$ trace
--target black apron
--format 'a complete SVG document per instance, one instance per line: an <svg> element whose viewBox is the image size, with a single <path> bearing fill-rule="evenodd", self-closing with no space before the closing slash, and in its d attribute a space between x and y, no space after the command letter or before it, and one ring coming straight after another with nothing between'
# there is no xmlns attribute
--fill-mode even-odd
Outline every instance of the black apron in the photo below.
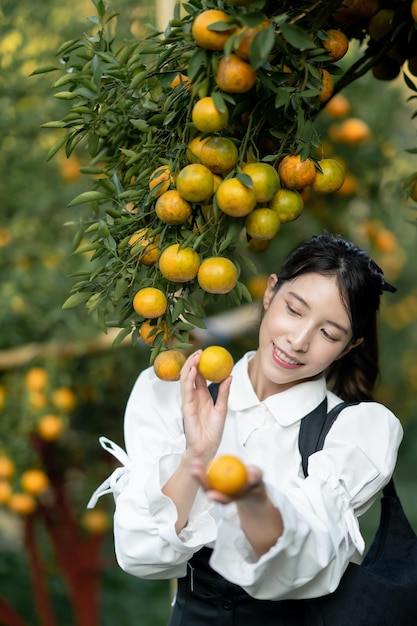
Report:
<svg viewBox="0 0 417 626"><path fill-rule="evenodd" d="M203 548L194 555L187 565L187 575L179 579L176 599L168 626L299 626L303 625L313 626L306 612L307 607L303 600L294 601L290 600L279 601L259 600L252 597L239 586L229 582L210 567L209 560L212 551L208 548Z"/></svg>

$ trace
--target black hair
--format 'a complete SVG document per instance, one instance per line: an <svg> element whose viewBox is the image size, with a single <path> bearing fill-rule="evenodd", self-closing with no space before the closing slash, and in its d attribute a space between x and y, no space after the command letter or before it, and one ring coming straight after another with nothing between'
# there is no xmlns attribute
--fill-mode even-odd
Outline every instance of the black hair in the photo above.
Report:
<svg viewBox="0 0 417 626"><path fill-rule="evenodd" d="M316 235L303 242L292 251L283 263L276 287L277 291L285 281L292 280L303 274L310 272L336 276L342 298L350 319L353 337L352 343L359 339L364 340L359 345L353 348L329 367L326 377L331 390L345 400L350 401L372 400L379 373L379 363L377 321L381 294L384 290L395 291L385 280L382 271L372 260L365 251L338 235L324 234Z"/></svg>

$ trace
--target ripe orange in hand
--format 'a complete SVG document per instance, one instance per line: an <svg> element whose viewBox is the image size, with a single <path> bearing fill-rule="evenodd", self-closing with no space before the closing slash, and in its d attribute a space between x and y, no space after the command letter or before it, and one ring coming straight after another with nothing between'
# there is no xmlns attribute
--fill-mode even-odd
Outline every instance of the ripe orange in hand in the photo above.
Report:
<svg viewBox="0 0 417 626"><path fill-rule="evenodd" d="M303 189L311 184L316 174L316 169L313 161L309 158L302 160L300 154L295 155L288 155L283 158L278 167L278 172L282 185L289 189Z"/></svg>
<svg viewBox="0 0 417 626"><path fill-rule="evenodd" d="M214 188L214 179L213 174L205 165L196 163L187 165L180 171L176 179L176 185L181 197L188 201L197 203L209 200L213 194Z"/></svg>
<svg viewBox="0 0 417 626"><path fill-rule="evenodd" d="M344 169L340 163L334 159L327 158L319 161L319 164L322 171L317 170L316 175L310 187L316 192L322 194L327 194L335 192L342 187L345 179L345 173Z"/></svg>
<svg viewBox="0 0 417 626"><path fill-rule="evenodd" d="M235 287L238 280L238 272L234 263L229 259L225 257L209 257L202 262L198 270L197 279L200 286L203 290L209 293L220 294L224 294L228 293Z"/></svg>
<svg viewBox="0 0 417 626"><path fill-rule="evenodd" d="M216 193L216 198L218 206L225 213L233 217L242 217L247 215L253 210L256 205L256 194L254 189L245 185L238 178L230 178L223 181L219 186Z"/></svg>
<svg viewBox="0 0 417 626"><path fill-rule="evenodd" d="M280 180L277 170L270 164L261 162L247 163L242 169L243 173L248 175L251 179L254 187L257 202L263 203L271 200L273 196L280 186Z"/></svg>
<svg viewBox="0 0 417 626"><path fill-rule="evenodd" d="M178 244L172 244L165 249L161 254L159 260L159 268L163 276L168 280L173 282L184 283L190 281L196 277L200 264L200 258L198 253L191 247L182 247Z"/></svg>
<svg viewBox="0 0 417 626"><path fill-rule="evenodd" d="M216 9L211 9L200 12L196 17L192 25L192 35L197 44L203 48L211 50L223 50L225 43L235 28L235 26L231 25L230 29L216 31L210 29L210 26L218 22L229 22L230 20L228 14L223 11Z"/></svg>
<svg viewBox="0 0 417 626"><path fill-rule="evenodd" d="M181 196L178 190L168 190L157 199L155 206L155 211L159 219L163 222L170 225L179 225L184 223L192 216L192 207L190 203Z"/></svg>
<svg viewBox="0 0 417 626"><path fill-rule="evenodd" d="M227 378L230 375L234 365L234 361L232 356L228 350L221 346L209 346L202 351L199 363L198 368L203 377L212 382L220 382Z"/></svg>
<svg viewBox="0 0 417 626"><path fill-rule="evenodd" d="M213 133L219 131L227 125L229 118L229 112L226 106L221 112L210 95L202 98L195 103L192 110L192 121L198 130L205 133Z"/></svg>
<svg viewBox="0 0 417 626"><path fill-rule="evenodd" d="M207 470L207 478L211 488L227 495L233 495L241 491L247 482L248 476L246 467L240 459L232 455L224 455L214 458Z"/></svg>
<svg viewBox="0 0 417 626"><path fill-rule="evenodd" d="M143 316L143 317L152 319L157 318L164 314L167 308L167 300L165 294L159 289L152 287L147 287L139 290L135 295L133 299L133 307L136 313Z"/></svg>
<svg viewBox="0 0 417 626"><path fill-rule="evenodd" d="M241 58L237 55L232 53L228 56L222 57L218 64L215 80L219 88L228 93L234 93L238 94L245 93L253 87L256 81L256 73L248 62Z"/></svg>
<svg viewBox="0 0 417 626"><path fill-rule="evenodd" d="M156 357L153 363L153 366L156 376L162 380L171 382L179 380L181 370L186 360L185 355L180 351L175 349L171 349L160 352Z"/></svg>

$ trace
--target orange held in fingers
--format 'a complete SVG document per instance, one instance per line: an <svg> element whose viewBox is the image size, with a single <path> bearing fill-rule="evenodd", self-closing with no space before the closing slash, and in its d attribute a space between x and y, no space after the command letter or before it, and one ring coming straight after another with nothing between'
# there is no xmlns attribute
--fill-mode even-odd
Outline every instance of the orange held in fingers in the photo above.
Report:
<svg viewBox="0 0 417 626"><path fill-rule="evenodd" d="M209 346L202 351L199 363L198 368L203 377L212 382L221 382L228 377L231 373L234 365L234 361L232 356L228 350L221 346Z"/></svg>
<svg viewBox="0 0 417 626"><path fill-rule="evenodd" d="M236 266L230 259L223 257L209 257L202 262L198 270L197 279L200 286L205 292L216 294L224 294L228 293L235 287L238 280L238 272Z"/></svg>
<svg viewBox="0 0 417 626"><path fill-rule="evenodd" d="M233 495L241 491L246 484L248 479L248 475L247 470L243 462L237 457L230 455L222 455L214 459L209 466L207 472L207 478L211 488L227 495Z"/></svg>
<svg viewBox="0 0 417 626"><path fill-rule="evenodd" d="M159 289L152 287L146 287L138 291L133 298L133 307L136 313L143 316L143 317L152 319L157 318L163 315L167 308L167 300L165 294Z"/></svg>
<svg viewBox="0 0 417 626"><path fill-rule="evenodd" d="M156 357L153 363L153 366L156 376L162 380L171 382L179 380L181 371L186 359L185 355L181 351L174 349L170 349L159 353Z"/></svg>
<svg viewBox="0 0 417 626"><path fill-rule="evenodd" d="M225 28L221 27L219 30L214 30L210 27L220 22L226 23L230 21L228 14L223 11L216 9L209 9L198 14L192 25L192 35L195 41L200 47L211 50L223 50L225 43L235 28L233 24L229 29L225 23Z"/></svg>
<svg viewBox="0 0 417 626"><path fill-rule="evenodd" d="M163 276L168 280L173 282L184 283L190 281L196 277L200 264L200 258L198 253L191 247L181 247L180 244L172 244L163 251L159 259L159 268Z"/></svg>

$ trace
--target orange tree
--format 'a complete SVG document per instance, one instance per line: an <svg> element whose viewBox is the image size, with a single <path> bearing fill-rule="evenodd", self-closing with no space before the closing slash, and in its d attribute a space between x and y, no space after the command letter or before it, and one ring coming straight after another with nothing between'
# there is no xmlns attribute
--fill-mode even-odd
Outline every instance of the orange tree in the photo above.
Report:
<svg viewBox="0 0 417 626"><path fill-rule="evenodd" d="M215 296L224 308L252 299L241 277L255 268L248 252L266 250L274 239L282 237L281 223L293 221L309 201L309 193L329 194L343 186L347 174L341 165L324 157L316 118L332 97L370 71L378 79L394 79L407 64L411 72L417 35L410 0L346 0L274 3L266 0L213 2L200 0L176 5L174 15L164 32L152 32L144 39L118 42L110 26L113 18L103 0L93 0L97 11L97 27L93 35L61 44L57 55L62 64L61 75L53 82L54 96L69 105L63 118L45 123L45 127L61 130L61 135L50 151L50 158L63 149L67 156L82 148L89 161L80 170L94 179L91 189L75 197L69 205L82 209L75 246L79 252L92 252L92 269L81 272L64 307L69 308L84 303L88 311L95 314L102 329L121 328L116 343L131 334L134 341L139 337L141 325L154 318L166 331L154 334L150 362L174 340L177 349L189 348L189 332L203 324L214 298L197 280L196 266L210 257L226 257L234 264L239 278L232 288ZM244 169L251 162L269 164L279 175L281 188L261 202L256 196L256 182ZM194 269L185 263L174 277L164 275L159 259L171 248L194 251ZM246 216L261 208L274 210L278 217L269 238L256 236L259 226ZM148 308L147 313L133 305L149 287L165 295L166 305L163 310ZM368 128L357 121L350 130L350 143L364 140ZM410 74L404 76L409 90L417 91ZM150 250L157 252L148 263ZM345 57L355 47L354 56Z"/></svg>

